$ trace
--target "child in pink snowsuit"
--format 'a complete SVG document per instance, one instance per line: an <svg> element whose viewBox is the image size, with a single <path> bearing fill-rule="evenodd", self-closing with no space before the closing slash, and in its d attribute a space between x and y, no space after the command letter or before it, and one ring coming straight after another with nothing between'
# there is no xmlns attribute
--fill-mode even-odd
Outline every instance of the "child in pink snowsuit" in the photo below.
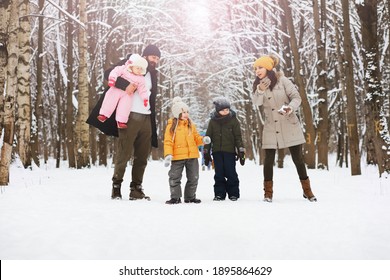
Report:
<svg viewBox="0 0 390 280"><path fill-rule="evenodd" d="M112 114L116 107L116 114L115 119L116 119L118 128L122 129L127 128L127 123L131 109L134 94L130 95L124 91L115 87L116 78L120 76L136 86L138 93L144 101L143 105L147 108L150 92L151 91L147 88L144 75L146 74L148 63L146 59L137 54L132 54L125 64L114 68L110 73L108 81L109 88L105 96L99 113L98 120L102 122L106 121Z"/></svg>

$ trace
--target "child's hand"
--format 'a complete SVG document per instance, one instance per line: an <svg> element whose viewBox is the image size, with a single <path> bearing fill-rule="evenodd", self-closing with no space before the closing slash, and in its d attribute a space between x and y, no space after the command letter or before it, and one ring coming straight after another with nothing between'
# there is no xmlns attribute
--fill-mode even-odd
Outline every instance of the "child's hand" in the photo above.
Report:
<svg viewBox="0 0 390 280"><path fill-rule="evenodd" d="M144 99L144 107L147 107L148 105L148 99Z"/></svg>
<svg viewBox="0 0 390 280"><path fill-rule="evenodd" d="M164 159L164 165L165 167L169 167L171 163L172 159L172 155L167 155Z"/></svg>
<svg viewBox="0 0 390 280"><path fill-rule="evenodd" d="M136 92L137 86L134 84L129 84L126 89L127 90L125 90L128 95L134 94L135 90Z"/></svg>
<svg viewBox="0 0 390 280"><path fill-rule="evenodd" d="M211 142L211 138L208 136L204 136L203 139L202 138L204 144L210 144Z"/></svg>
<svg viewBox="0 0 390 280"><path fill-rule="evenodd" d="M244 166L245 162L245 148L241 147L240 146L239 151L238 158L241 165L242 166Z"/></svg>
<svg viewBox="0 0 390 280"><path fill-rule="evenodd" d="M208 166L212 161L211 153L210 155L207 151L205 154L204 152L204 160L205 166Z"/></svg>

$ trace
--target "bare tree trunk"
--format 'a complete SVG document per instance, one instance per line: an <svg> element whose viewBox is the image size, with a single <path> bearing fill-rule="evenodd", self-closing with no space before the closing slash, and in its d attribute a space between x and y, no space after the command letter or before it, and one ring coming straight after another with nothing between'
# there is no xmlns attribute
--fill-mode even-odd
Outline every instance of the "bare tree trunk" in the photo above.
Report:
<svg viewBox="0 0 390 280"><path fill-rule="evenodd" d="M61 156L61 145L63 137L62 132L62 115L61 104L62 98L64 94L62 89L60 76L60 71L58 63L56 63L57 75L55 79L56 79L56 92L55 96L57 108L57 126L56 130L57 134L55 138L55 148L56 154L55 152L56 162L56 168L60 168Z"/></svg>
<svg viewBox="0 0 390 280"><path fill-rule="evenodd" d="M67 83L66 104L66 134L65 139L67 147L68 159L68 163L70 168L76 168L75 144L74 129L74 123L73 100L73 91L74 87L73 76L74 73L73 68L73 38L74 26L72 22L69 22L67 26L67 62L67 75L68 79ZM68 13L73 14L73 0L68 0Z"/></svg>
<svg viewBox="0 0 390 280"><path fill-rule="evenodd" d="M3 111L4 113L4 96L3 94L5 89L6 77L6 69L8 57L7 47L8 37L8 25L9 15L10 1L2 1L0 4L0 15L1 13L0 22L0 137L1 139L3 128L4 116Z"/></svg>
<svg viewBox="0 0 390 280"><path fill-rule="evenodd" d="M359 140L357 128L356 107L356 103L354 87L354 83L353 64L352 55L351 36L349 14L349 7L348 0L342 0L342 5L344 25L344 49L346 61L345 65L346 81L347 109L347 126L350 152L351 160L351 175L361 175L360 160L360 155L358 142Z"/></svg>
<svg viewBox="0 0 390 280"><path fill-rule="evenodd" d="M302 99L302 104L305 122L305 127L306 141L304 157L307 164L308 168L315 169L315 131L313 123L313 119L311 109L305 91L305 85L302 77L300 74L300 57L298 49L292 15L288 0L281 0L281 5L284 11L289 32L290 38L290 43L293 56L294 68L294 75L296 83L298 87L299 92Z"/></svg>
<svg viewBox="0 0 390 280"><path fill-rule="evenodd" d="M28 16L30 12L29 4L29 0L24 0L19 7L20 13L20 28L19 37L20 54L18 62L18 94L17 98L18 110L17 131L16 132L18 141L18 153L21 161L25 168L31 166L31 148L30 144L31 130L31 104L30 81L30 70L31 50L30 38L31 34L31 28Z"/></svg>
<svg viewBox="0 0 390 280"><path fill-rule="evenodd" d="M317 168L322 169L329 169L328 162L328 124L329 126L328 117L328 99L327 95L328 89L326 78L327 78L326 44L326 5L324 0L321 0L321 4L319 8L318 0L313 0L313 11L315 35L316 41L317 59L316 68L318 77L316 81L316 85L318 93L318 100L319 119L317 127L317 139L316 137L318 155Z"/></svg>
<svg viewBox="0 0 390 280"><path fill-rule="evenodd" d="M31 139L31 147L32 157L35 163L35 164L39 166L40 147L39 132L43 129L41 124L42 120L42 105L43 83L43 56L42 58L43 50L44 31L43 22L43 17L41 16L38 20L38 35L37 59L37 81L36 96L34 112L35 121L32 122L33 126ZM44 6L45 0L38 0L38 7L41 14L43 14L44 10Z"/></svg>
<svg viewBox="0 0 390 280"><path fill-rule="evenodd" d="M4 110L4 133L3 144L1 149L0 168L0 186L6 186L9 184L9 169L11 161L12 148L14 136L15 108L15 101L17 93L17 71L19 52L18 32L19 26L18 1L12 1L10 4L10 14L8 28L8 43L7 47L8 53L6 92Z"/></svg>
<svg viewBox="0 0 390 280"><path fill-rule="evenodd" d="M341 93L337 96L338 102L337 111L338 121L335 126L337 130L338 143L337 150L337 160L339 167L343 167L344 159L348 152L346 148L347 142L347 136L345 133L346 127L345 123L346 115L345 102L346 98L345 71L343 65L345 60L343 55L341 51L341 36L338 22L338 18L333 13L333 20L335 31L335 42L336 48L337 64L336 79L341 84L339 85ZM335 2L333 5L333 10L337 10ZM347 160L345 164L348 164Z"/></svg>
<svg viewBox="0 0 390 280"><path fill-rule="evenodd" d="M363 58L365 74L364 79L366 94L365 102L367 109L366 119L367 125L367 131L372 138L375 149L376 158L378 163L379 177L385 172L390 174L390 137L383 105L386 97L383 93L381 82L379 55L378 30L377 21L378 21L377 0L365 0L363 4L356 4L357 9L361 24L363 51Z"/></svg>
<svg viewBox="0 0 390 280"><path fill-rule="evenodd" d="M86 30L86 25L84 26L79 26L78 38L79 58L80 60L78 78L79 91L78 96L78 108L76 124L77 162L77 168L90 167L89 152L90 152L89 143L89 127L86 122L89 112L88 71L87 66L88 55L87 50ZM79 4L80 20L84 25L87 21L86 6L86 0L80 0Z"/></svg>

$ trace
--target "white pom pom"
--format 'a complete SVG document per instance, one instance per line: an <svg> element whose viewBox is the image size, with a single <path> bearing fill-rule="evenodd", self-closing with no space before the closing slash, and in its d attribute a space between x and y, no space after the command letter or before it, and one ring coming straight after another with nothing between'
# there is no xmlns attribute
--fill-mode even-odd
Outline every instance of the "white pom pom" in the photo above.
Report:
<svg viewBox="0 0 390 280"><path fill-rule="evenodd" d="M179 102L183 102L182 101L181 97L177 96L173 98L172 103L174 104Z"/></svg>

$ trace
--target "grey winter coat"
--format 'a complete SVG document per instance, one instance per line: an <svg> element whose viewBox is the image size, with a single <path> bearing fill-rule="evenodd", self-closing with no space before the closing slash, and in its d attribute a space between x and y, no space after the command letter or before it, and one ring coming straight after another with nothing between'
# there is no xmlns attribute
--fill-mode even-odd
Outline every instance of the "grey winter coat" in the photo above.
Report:
<svg viewBox="0 0 390 280"><path fill-rule="evenodd" d="M255 105L264 107L265 121L263 132L262 149L270 149L285 148L305 143L305 139L300 122L295 112L301 104L301 99L297 89L293 83L279 72L277 75L278 80L272 91L269 88L263 92L257 90L252 96L252 100ZM292 109L292 113L289 115L282 115L277 111L284 105L289 105Z"/></svg>

